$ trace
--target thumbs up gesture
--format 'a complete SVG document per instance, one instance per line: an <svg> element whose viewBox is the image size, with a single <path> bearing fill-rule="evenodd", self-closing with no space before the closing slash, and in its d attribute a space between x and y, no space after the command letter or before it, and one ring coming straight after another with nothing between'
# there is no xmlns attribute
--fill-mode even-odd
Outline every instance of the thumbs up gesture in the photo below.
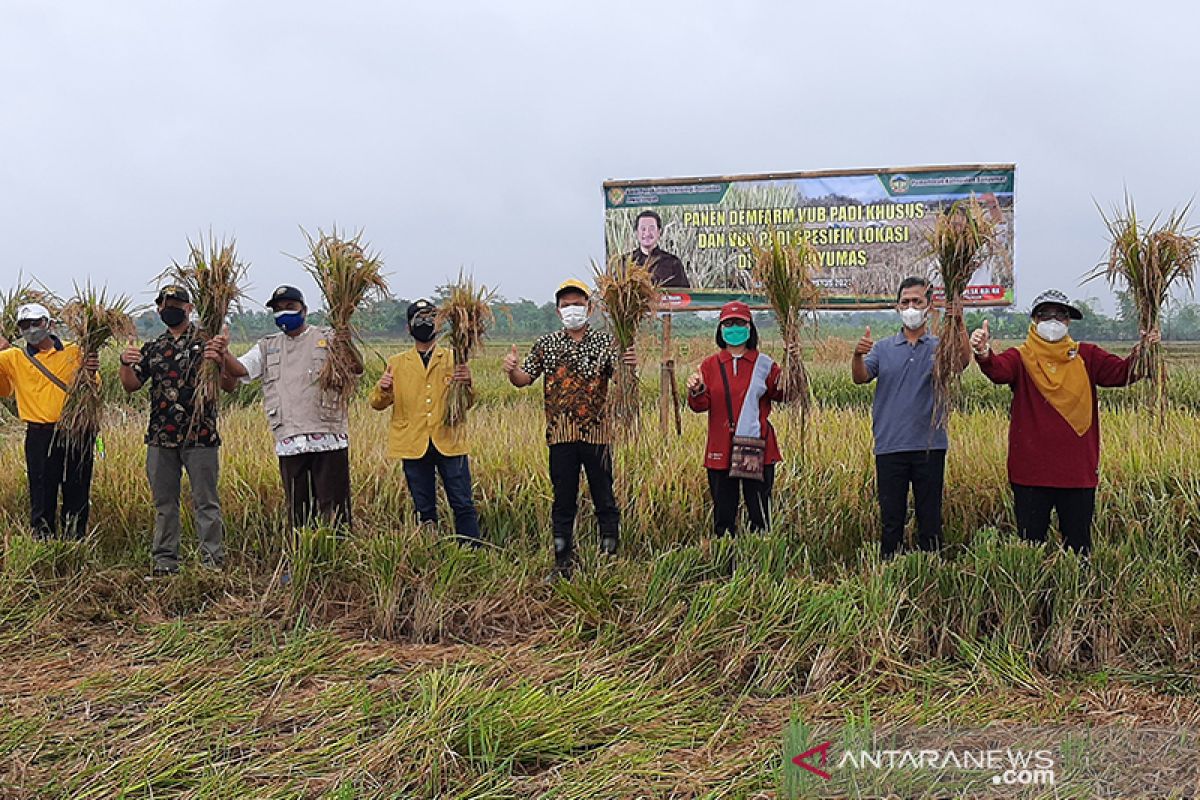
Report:
<svg viewBox="0 0 1200 800"><path fill-rule="evenodd" d="M131 336L127 340L126 347L121 353L119 358L120 362L123 366L132 367L141 362L141 353L136 343L135 337Z"/></svg>
<svg viewBox="0 0 1200 800"><path fill-rule="evenodd" d="M391 392L394 384L393 379L392 368L389 363L378 382L378 388L383 392Z"/></svg>
<svg viewBox="0 0 1200 800"><path fill-rule="evenodd" d="M870 352L874 344L869 326L867 326L864 334L857 343L854 350L855 356L864 356Z"/></svg>
<svg viewBox="0 0 1200 800"><path fill-rule="evenodd" d="M511 375L517 368L519 364L519 358L517 348L515 344L513 344L508 354L505 355L503 362L503 368L506 374Z"/></svg>
<svg viewBox="0 0 1200 800"><path fill-rule="evenodd" d="M699 367L689 377L686 383L686 387L689 393L698 395L703 393L706 389Z"/></svg>
<svg viewBox="0 0 1200 800"><path fill-rule="evenodd" d="M982 324L982 327L978 329L971 334L970 342L972 349L976 355L982 355L990 349L990 339L989 322L985 319Z"/></svg>

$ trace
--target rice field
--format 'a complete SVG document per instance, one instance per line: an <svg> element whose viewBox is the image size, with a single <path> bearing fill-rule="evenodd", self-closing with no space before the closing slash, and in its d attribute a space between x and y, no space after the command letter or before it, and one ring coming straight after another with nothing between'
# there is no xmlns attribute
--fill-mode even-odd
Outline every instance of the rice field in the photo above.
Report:
<svg viewBox="0 0 1200 800"><path fill-rule="evenodd" d="M685 411L683 436L657 434L657 368L642 368L642 436L616 450L617 492L623 507L622 553L602 562L589 503L582 502L577 538L585 565L572 581L550 585L550 491L539 386L518 392L504 382L499 344L473 363L479 399L470 416L476 498L488 546L473 552L448 541L448 508L440 531L415 526L400 467L383 459L386 418L356 398L351 407L355 531L343 539L321 529L286 535L282 490L268 432L251 391L229 400L222 422L222 484L230 565L222 574L200 569L185 514L185 571L176 578L147 583L152 507L143 469L144 396L120 398L112 361L103 370L108 407L93 491L93 536L81 543L35 541L22 532L27 504L19 424L0 411L0 530L0 798L327 798L1186 797L1198 792L1195 752L1200 719L1200 368L1181 355L1173 365L1169 412L1161 424L1147 416L1141 389L1102 391L1102 474L1091 561L1015 542L1005 470L1007 390L993 387L972 367L963 384L964 411L952 418L945 501L947 552L878 561L868 388L849 381L850 342L823 342L806 352L815 400L804 441L790 410L775 416L786 461L777 473L772 531L712 541L703 454L704 418ZM979 776L836 769L829 781L791 764L792 757L827 739L839 750L886 733L947 730L960 742L998 733L1011 747L1043 736L1058 759L1053 786L999 786ZM685 375L713 346L707 339L680 342L679 371ZM369 382L383 365L368 351Z"/></svg>

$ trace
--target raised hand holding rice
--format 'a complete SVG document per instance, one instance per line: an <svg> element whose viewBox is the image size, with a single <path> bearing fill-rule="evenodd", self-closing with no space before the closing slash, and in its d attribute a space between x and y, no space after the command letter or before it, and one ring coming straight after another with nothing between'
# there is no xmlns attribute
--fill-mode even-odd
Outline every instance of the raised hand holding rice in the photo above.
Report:
<svg viewBox="0 0 1200 800"><path fill-rule="evenodd" d="M1103 218L1111 239L1106 259L1087 276L1087 281L1103 276L1113 288L1123 284L1133 301L1142 333L1158 331L1164 306L1169 302L1173 288L1182 286L1192 291L1200 253L1200 237L1187 222L1189 205L1170 213L1160 226L1157 217L1147 225L1139 222L1133 200L1126 196L1124 209ZM1151 408L1159 424L1164 420L1167 408L1167 362L1158 339L1139 343L1133 368L1133 379L1148 378L1151 395Z"/></svg>
<svg viewBox="0 0 1200 800"><path fill-rule="evenodd" d="M800 335L807 320L815 320L815 310L821 298L821 292L811 278L819 266L819 254L810 241L802 236L796 238L794 244L784 245L779 232L772 230L767 245L751 244L753 260L751 275L756 285L760 287L772 308L784 342L784 354L780 387L786 401L795 404L799 411L802 438L806 438L808 417L812 401L808 376L800 351Z"/></svg>
<svg viewBox="0 0 1200 800"><path fill-rule="evenodd" d="M619 433L635 432L640 424L640 385L634 348L640 328L652 315L657 305L660 292L653 282L649 267L628 256L616 256L602 269L593 262L597 291L621 355L612 400L613 420Z"/></svg>
<svg viewBox="0 0 1200 800"><path fill-rule="evenodd" d="M485 286L476 286L472 277L466 276L460 271L457 282L448 287L445 299L436 314L434 321L435 330L445 325L449 325L449 340L454 359L455 375L462 376L459 367L465 368L470 359L482 351L486 333L494 318L489 305L496 293ZM465 379L456 379L452 382L446 404L444 419L446 426L457 426L466 420L467 411L473 401L469 386L469 372Z"/></svg>
<svg viewBox="0 0 1200 800"><path fill-rule="evenodd" d="M362 358L352 340L352 315L367 300L381 300L388 296L388 286L382 272L384 260L361 241L362 231L349 238L334 225L328 234L319 228L315 237L301 229L310 250L307 255L297 258L318 285L325 300L328 323L334 332L333 346L319 377L321 388L334 392L345 405L354 392L363 369Z"/></svg>
<svg viewBox="0 0 1200 800"><path fill-rule="evenodd" d="M56 433L70 449L91 449L100 426L103 402L96 374L99 367L99 352L115 339L130 337L135 329L130 315L131 303L127 296L110 297L105 289L96 289L90 283L81 288L76 286L75 295L65 306L62 313L63 322L70 331L81 352L81 369L74 376Z"/></svg>
<svg viewBox="0 0 1200 800"><path fill-rule="evenodd" d="M934 357L932 381L935 393L934 415L936 424L943 424L956 403L961 391L961 374L969 361L968 342L962 310L964 293L973 273L990 254L995 245L996 225L973 195L969 200L955 202L938 214L925 236L934 260L933 270L942 285L944 293L944 313L937 331L939 341Z"/></svg>
<svg viewBox="0 0 1200 800"><path fill-rule="evenodd" d="M235 239L217 239L210 232L206 240L202 235L196 241L188 240L189 258L183 263L174 263L164 276L185 289L195 310L197 318L197 333L205 343L227 327L227 319L231 309L240 306L248 265L238 259ZM200 369L191 425L194 429L219 403L221 363L206 358Z"/></svg>

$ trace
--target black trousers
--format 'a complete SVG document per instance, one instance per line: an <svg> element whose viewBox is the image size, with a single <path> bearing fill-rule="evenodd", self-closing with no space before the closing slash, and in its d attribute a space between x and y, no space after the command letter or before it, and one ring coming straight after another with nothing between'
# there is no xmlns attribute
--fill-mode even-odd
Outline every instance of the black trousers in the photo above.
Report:
<svg viewBox="0 0 1200 800"><path fill-rule="evenodd" d="M925 551L937 551L942 545L942 501L946 450L922 450L876 455L877 489L882 527L881 540L881 555L889 558L903 547L909 492L911 486L918 531L917 538L918 546Z"/></svg>
<svg viewBox="0 0 1200 800"><path fill-rule="evenodd" d="M295 528L318 522L348 528L351 524L351 499L348 447L336 450L279 457L280 470L288 502L290 525Z"/></svg>
<svg viewBox="0 0 1200 800"><path fill-rule="evenodd" d="M24 441L31 510L31 527L37 536L50 536L56 534L59 518L59 496L61 492L61 524L63 537L78 539L86 534L90 507L90 489L93 471L94 445L90 442L79 448L68 447L60 438L56 438L54 426L29 423Z"/></svg>
<svg viewBox="0 0 1200 800"><path fill-rule="evenodd" d="M764 466L764 477L762 481L729 477L729 470L708 469L708 481L713 504L714 532L716 536L736 533L739 498L744 498L749 520L749 528L753 531L764 531L770 524L770 499L774 480L775 464Z"/></svg>
<svg viewBox="0 0 1200 800"><path fill-rule="evenodd" d="M580 468L585 472L594 506L601 539L619 540L619 511L613 491L613 470L610 446L575 442L549 445L549 468L553 491L552 522L556 558L562 559L570 556L574 548L574 526L578 508Z"/></svg>
<svg viewBox="0 0 1200 800"><path fill-rule="evenodd" d="M1027 486L1012 484L1018 533L1026 541L1046 542L1047 538L1051 508L1057 508L1059 526L1066 546L1085 556L1091 549L1091 526L1095 504L1095 488L1060 488Z"/></svg>

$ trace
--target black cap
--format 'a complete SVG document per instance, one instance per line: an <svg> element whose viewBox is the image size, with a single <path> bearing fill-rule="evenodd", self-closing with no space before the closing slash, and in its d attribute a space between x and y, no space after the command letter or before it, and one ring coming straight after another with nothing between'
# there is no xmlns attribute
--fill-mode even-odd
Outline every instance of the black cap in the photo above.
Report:
<svg viewBox="0 0 1200 800"><path fill-rule="evenodd" d="M294 300L299 302L305 304L304 298L302 292L294 286L282 285L273 292L271 298L264 304L269 308L274 309L276 303L284 301Z"/></svg>
<svg viewBox="0 0 1200 800"><path fill-rule="evenodd" d="M185 303L190 303L190 296L186 288L178 285L169 285L161 288L156 298L155 303L160 304L165 300L170 299Z"/></svg>
<svg viewBox="0 0 1200 800"><path fill-rule="evenodd" d="M436 306L431 302L425 299L418 299L407 307L407 320L410 324L414 318L419 312L430 310L436 310Z"/></svg>

